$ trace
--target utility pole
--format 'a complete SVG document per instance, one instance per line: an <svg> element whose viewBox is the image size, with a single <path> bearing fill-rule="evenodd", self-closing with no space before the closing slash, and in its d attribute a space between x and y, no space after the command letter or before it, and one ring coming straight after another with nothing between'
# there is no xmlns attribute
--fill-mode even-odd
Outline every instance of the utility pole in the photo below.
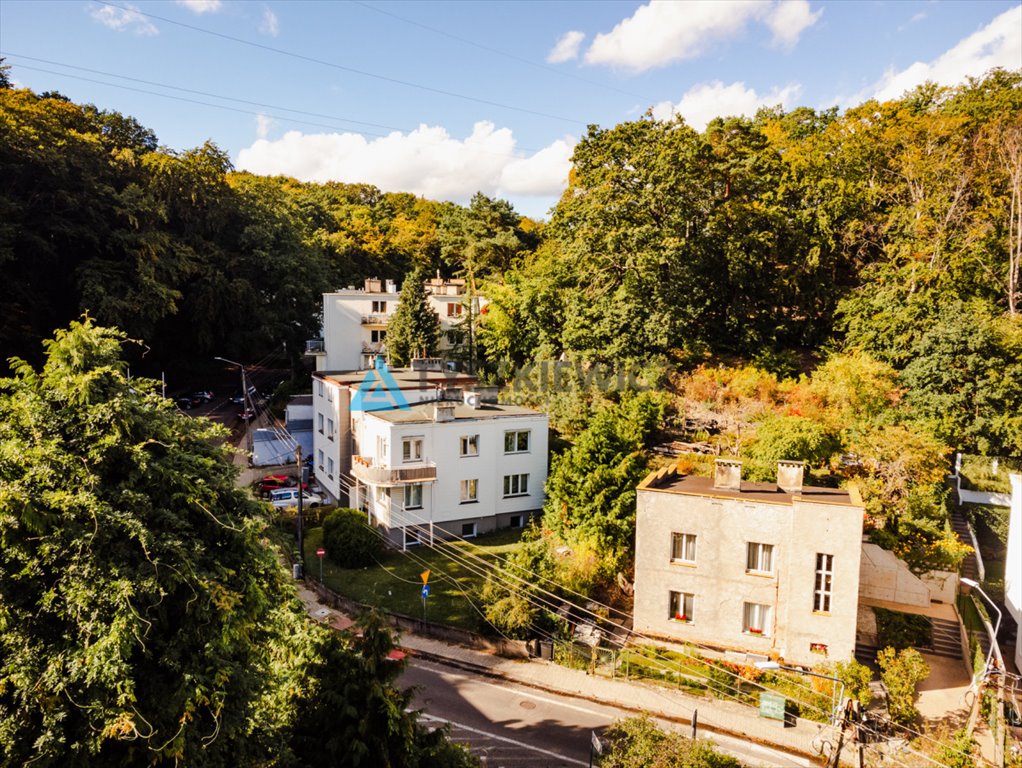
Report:
<svg viewBox="0 0 1022 768"><path fill-rule="evenodd" d="M300 565L300 576L304 576L304 564L305 566L303 531L303 500L304 490L302 480L302 449L300 443L296 448L296 455L298 466L298 488L297 519L298 561Z"/></svg>

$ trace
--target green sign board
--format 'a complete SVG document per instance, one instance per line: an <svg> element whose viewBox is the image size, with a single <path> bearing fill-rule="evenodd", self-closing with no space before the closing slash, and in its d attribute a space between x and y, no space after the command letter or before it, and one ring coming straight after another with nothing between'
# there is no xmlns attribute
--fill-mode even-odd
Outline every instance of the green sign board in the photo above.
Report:
<svg viewBox="0 0 1022 768"><path fill-rule="evenodd" d="M777 694L762 692L760 694L760 717L784 721L785 717L786 701L785 697Z"/></svg>

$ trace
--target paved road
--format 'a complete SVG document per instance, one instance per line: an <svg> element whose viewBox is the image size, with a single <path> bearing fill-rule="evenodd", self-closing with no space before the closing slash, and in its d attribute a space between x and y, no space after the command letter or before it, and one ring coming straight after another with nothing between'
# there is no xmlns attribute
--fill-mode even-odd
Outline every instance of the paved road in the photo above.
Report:
<svg viewBox="0 0 1022 768"><path fill-rule="evenodd" d="M483 759L487 768L564 768L589 765L591 733L632 714L609 706L535 690L505 682L479 677L446 666L415 659L406 669L400 682L406 686L420 686L413 706L425 709L429 722L451 722L451 739L468 745L472 751ZM713 739L726 751L737 756L745 765L786 768L807 768L816 764L808 760L734 738L714 735Z"/></svg>

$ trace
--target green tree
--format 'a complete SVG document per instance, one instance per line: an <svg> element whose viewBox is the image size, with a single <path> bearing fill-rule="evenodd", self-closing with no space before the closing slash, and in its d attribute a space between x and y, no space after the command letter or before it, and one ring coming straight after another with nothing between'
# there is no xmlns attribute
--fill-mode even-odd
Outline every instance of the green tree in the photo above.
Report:
<svg viewBox="0 0 1022 768"><path fill-rule="evenodd" d="M881 678L886 688L888 712L894 721L903 725L912 725L920 715L914 706L918 696L917 685L929 676L930 670L920 653L912 647L897 651L893 648L885 648L877 654L877 662L881 669Z"/></svg>
<svg viewBox="0 0 1022 768"><path fill-rule="evenodd" d="M373 565L381 554L383 547L380 535L370 527L366 514L358 510L347 508L339 508L330 513L323 522L323 538L328 557L343 568L360 568Z"/></svg>
<svg viewBox="0 0 1022 768"><path fill-rule="evenodd" d="M440 320L437 314L428 304L425 290L426 272L421 268L417 268L406 276L401 289L399 304L388 325L386 344L390 361L395 367L408 366L413 357L428 357L436 354L440 336Z"/></svg>
<svg viewBox="0 0 1022 768"><path fill-rule="evenodd" d="M802 416L788 415L774 415L766 418L757 424L754 442L746 450L750 457L773 468L779 460L805 461L812 465L817 465L825 461L838 450L839 446L836 436L818 422Z"/></svg>
<svg viewBox="0 0 1022 768"><path fill-rule="evenodd" d="M847 696L857 700L863 709L867 708L872 700L872 693L869 686L872 679L872 669L852 658L845 661L836 662L828 669L844 683Z"/></svg>
<svg viewBox="0 0 1022 768"><path fill-rule="evenodd" d="M603 735L611 743L600 762L601 768L740 768L741 764L738 760L717 750L713 744L704 740L692 740L677 732L662 730L650 717L642 716L622 720L612 725Z"/></svg>

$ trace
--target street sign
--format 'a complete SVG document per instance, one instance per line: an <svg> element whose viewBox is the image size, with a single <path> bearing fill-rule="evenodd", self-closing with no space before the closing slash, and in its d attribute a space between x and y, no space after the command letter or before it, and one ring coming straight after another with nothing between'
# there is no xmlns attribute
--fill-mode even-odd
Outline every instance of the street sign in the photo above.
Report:
<svg viewBox="0 0 1022 768"><path fill-rule="evenodd" d="M425 586L428 582L428 579L431 571L427 569L420 574L423 583Z"/></svg>
<svg viewBox="0 0 1022 768"><path fill-rule="evenodd" d="M784 721L785 717L786 701L785 697L777 694L762 692L760 694L760 717Z"/></svg>
<svg viewBox="0 0 1022 768"><path fill-rule="evenodd" d="M430 593L430 588L428 584L424 584L421 591L421 595L423 599L427 598Z"/></svg>
<svg viewBox="0 0 1022 768"><path fill-rule="evenodd" d="M591 746L593 751L598 755L603 755L603 744L600 738L595 731L591 731Z"/></svg>
<svg viewBox="0 0 1022 768"><path fill-rule="evenodd" d="M316 555L319 557L324 557L326 553L324 548L318 548L316 551Z"/></svg>

